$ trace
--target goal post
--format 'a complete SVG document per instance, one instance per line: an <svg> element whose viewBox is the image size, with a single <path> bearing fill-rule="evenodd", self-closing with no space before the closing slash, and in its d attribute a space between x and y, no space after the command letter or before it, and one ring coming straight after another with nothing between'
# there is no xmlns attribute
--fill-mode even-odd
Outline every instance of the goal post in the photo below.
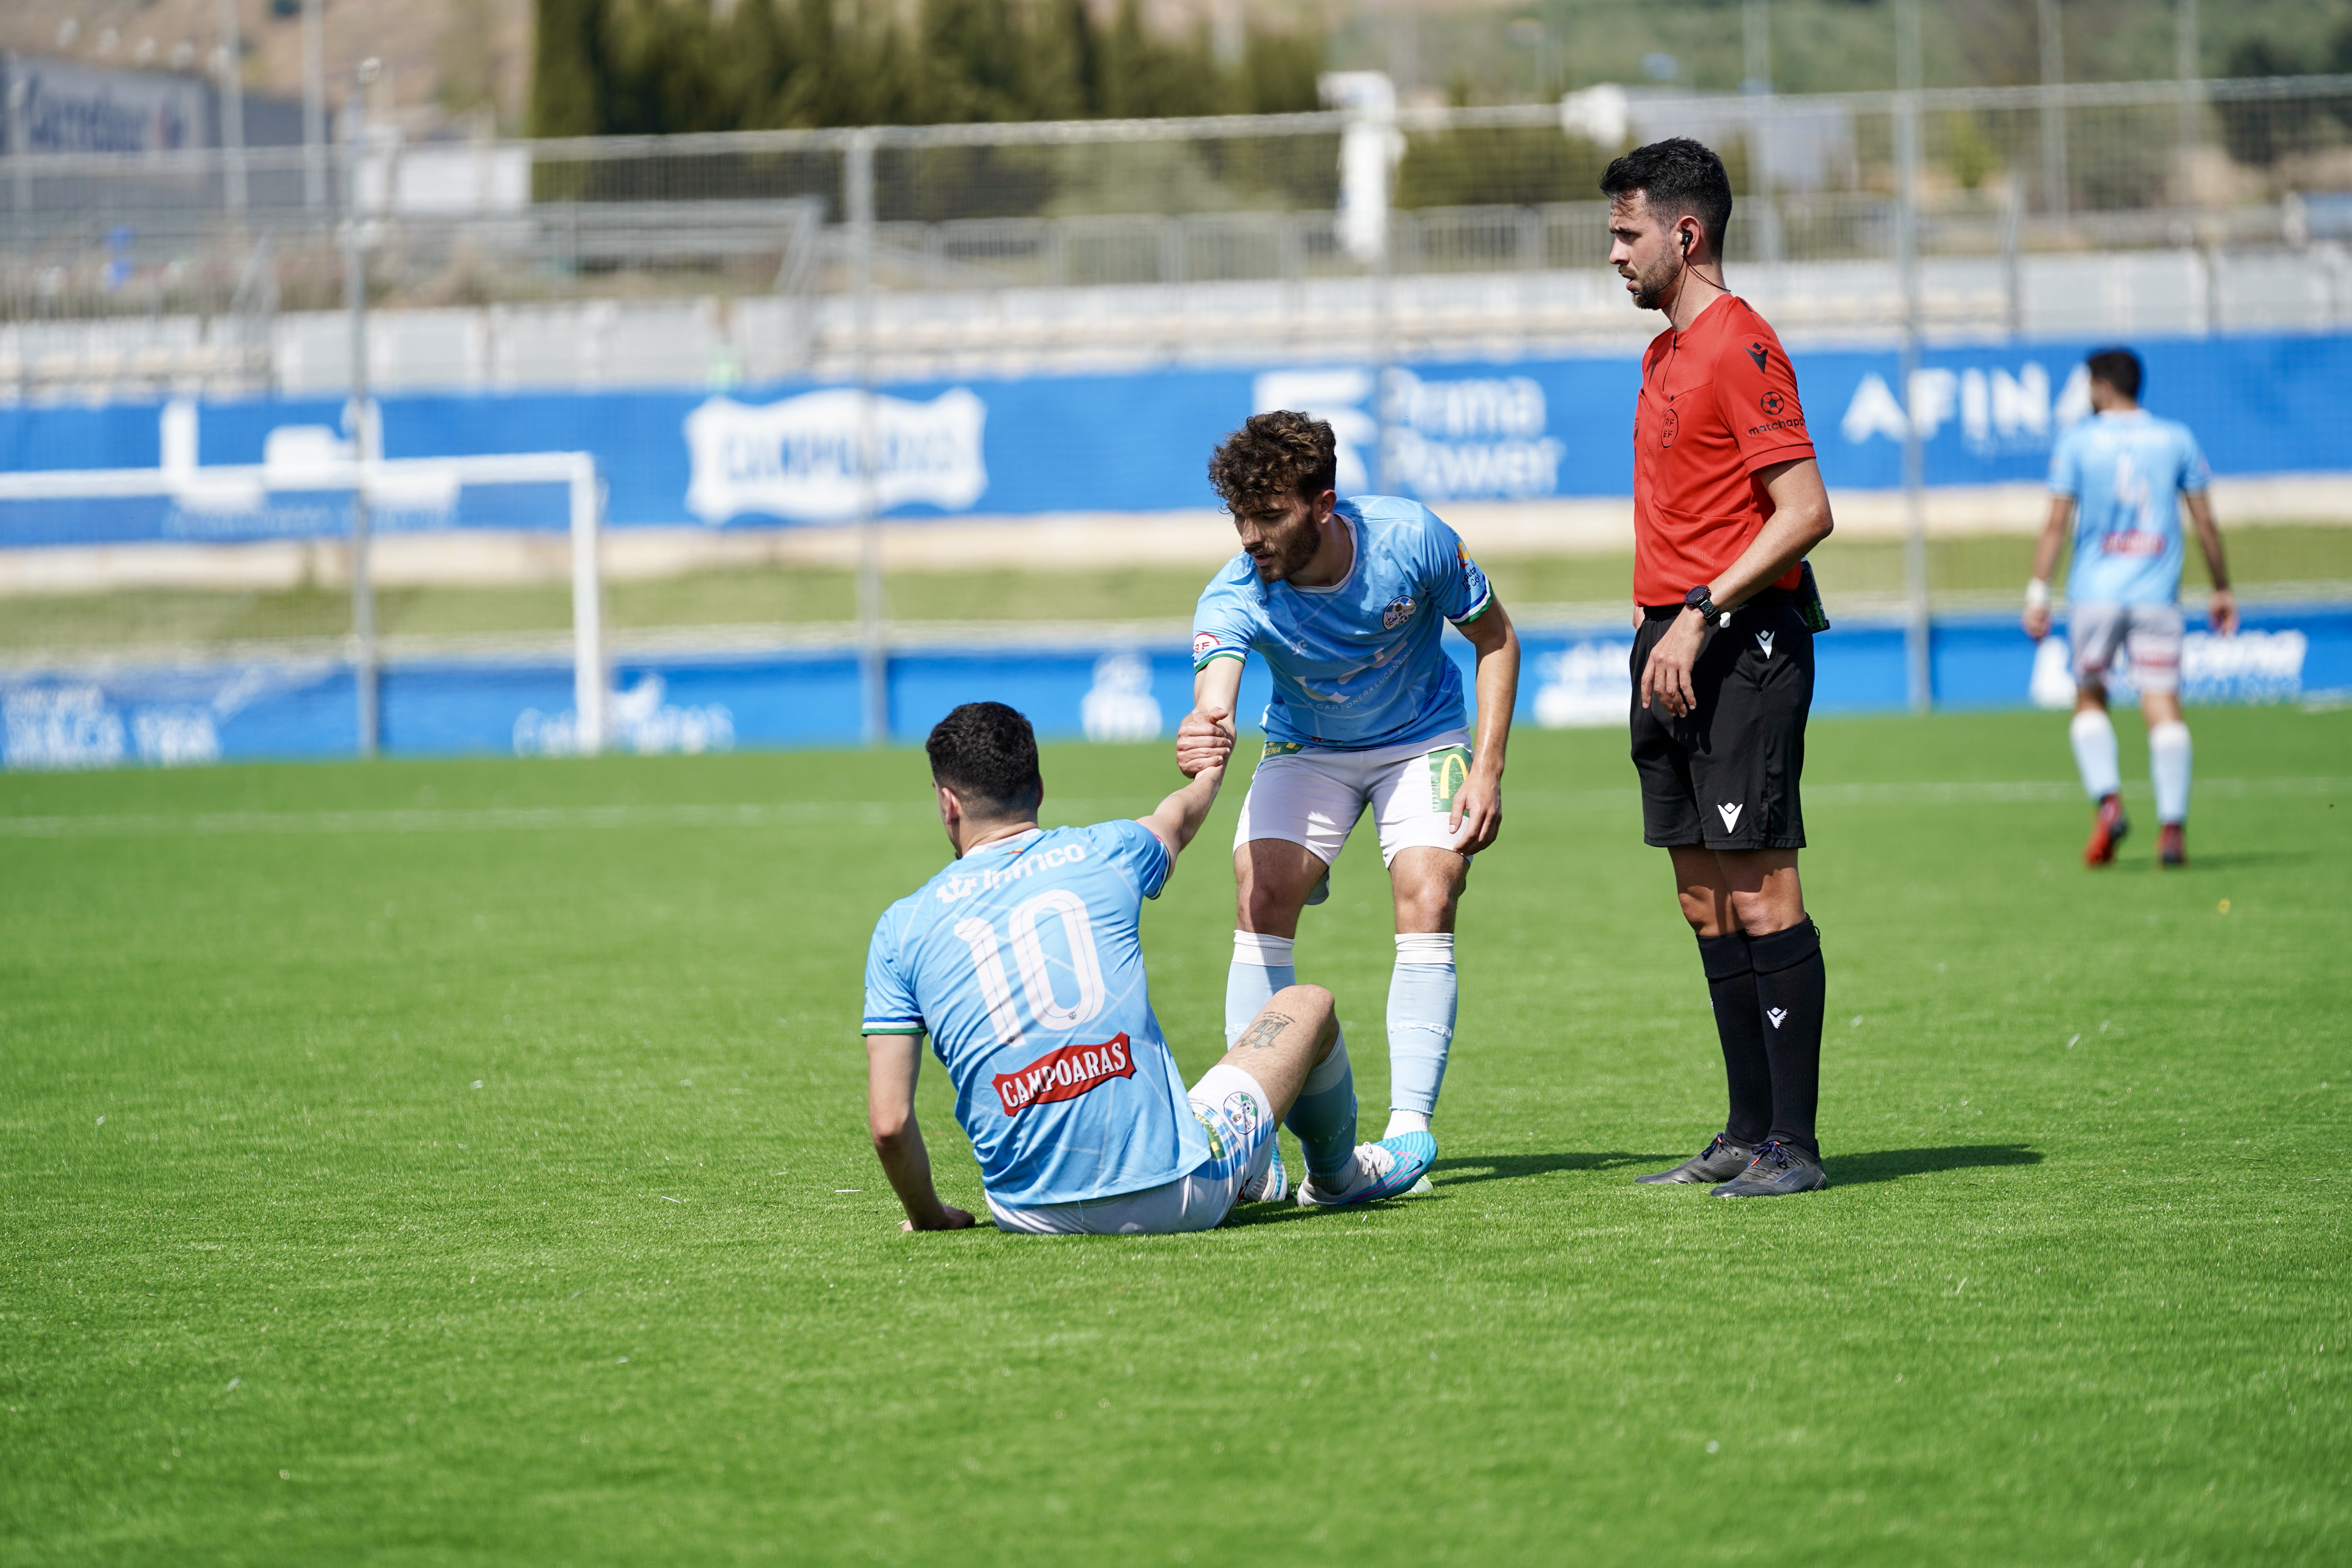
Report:
<svg viewBox="0 0 2352 1568"><path fill-rule="evenodd" d="M567 500L574 702L577 717L574 750L595 755L608 743L610 678L605 649L601 554L604 490L594 457L585 452L492 454L426 458L355 459L344 452L302 452L299 460L252 465L177 466L139 469L26 470L0 473L0 510L13 504L166 500L199 518L221 520L218 530L205 536L217 542L338 535L320 528L241 530L237 519L259 516L274 495L347 495L362 500L376 516L424 513L454 516L459 493L470 488L562 485ZM380 665L373 629L362 622L347 638L347 661L358 682L373 682ZM355 548L352 560L354 593L366 592L366 553ZM378 710L371 691L362 691L357 706L362 726ZM373 754L373 735L361 735L360 754ZM173 542L198 542L197 536L173 534Z"/></svg>

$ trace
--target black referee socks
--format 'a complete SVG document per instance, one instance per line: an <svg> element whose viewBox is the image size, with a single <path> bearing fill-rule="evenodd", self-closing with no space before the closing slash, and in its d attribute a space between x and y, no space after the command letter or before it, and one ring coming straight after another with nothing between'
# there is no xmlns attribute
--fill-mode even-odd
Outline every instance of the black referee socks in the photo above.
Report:
<svg viewBox="0 0 2352 1568"><path fill-rule="evenodd" d="M1773 1119L1772 1075L1749 941L1744 932L1735 931L1717 937L1697 939L1726 1065L1729 1106L1724 1136L1750 1146L1762 1142Z"/></svg>
<svg viewBox="0 0 2352 1568"><path fill-rule="evenodd" d="M1748 956L1755 971L1752 985L1765 1027L1761 1031L1769 1066L1771 1114L1769 1136L1797 1145L1819 1159L1815 1129L1825 996L1825 972L1817 928L1808 916L1791 928L1748 939Z"/></svg>

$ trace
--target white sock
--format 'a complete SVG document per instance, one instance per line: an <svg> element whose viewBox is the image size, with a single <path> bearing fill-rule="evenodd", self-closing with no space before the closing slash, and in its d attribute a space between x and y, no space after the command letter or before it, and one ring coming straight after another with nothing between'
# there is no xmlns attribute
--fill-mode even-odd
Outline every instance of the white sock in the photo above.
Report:
<svg viewBox="0 0 2352 1568"><path fill-rule="evenodd" d="M2159 824L2173 825L2185 822L2190 786L2192 757L2190 732L2184 721L2171 721L2153 725L2148 733L2150 767Z"/></svg>
<svg viewBox="0 0 2352 1568"><path fill-rule="evenodd" d="M1390 991L1387 1020L1391 1060L1391 1116L1384 1137L1427 1130L1442 1084L1456 1020L1458 987L1453 933L1402 933L1395 936L1396 959Z"/></svg>
<svg viewBox="0 0 2352 1568"><path fill-rule="evenodd" d="M2071 723L2070 735L2081 778L2087 795L2095 803L2120 791L2118 747L2111 720L2105 709L2094 708L2077 711Z"/></svg>
<svg viewBox="0 0 2352 1568"><path fill-rule="evenodd" d="M1230 964L1224 1021L1226 1044L1229 1047L1276 992L1297 983L1293 963L1294 939L1235 931L1234 938L1234 956Z"/></svg>

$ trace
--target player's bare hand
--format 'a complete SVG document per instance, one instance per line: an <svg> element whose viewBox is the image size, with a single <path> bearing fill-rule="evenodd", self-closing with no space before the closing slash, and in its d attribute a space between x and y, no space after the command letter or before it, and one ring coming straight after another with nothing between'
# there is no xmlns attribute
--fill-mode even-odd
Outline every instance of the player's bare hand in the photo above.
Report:
<svg viewBox="0 0 2352 1568"><path fill-rule="evenodd" d="M2031 605L2023 611L2021 618L2022 628L2028 636L2038 642L2047 636L2052 624L2052 608L2047 605Z"/></svg>
<svg viewBox="0 0 2352 1568"><path fill-rule="evenodd" d="M1215 705L1189 712L1180 723L1176 741L1176 760L1180 772L1189 779L1209 768L1223 766L1229 760L1235 745L1235 731L1229 714L1221 707Z"/></svg>
<svg viewBox="0 0 2352 1568"><path fill-rule="evenodd" d="M1491 846L1498 837L1502 819L1499 779L1486 778L1475 772L1456 790L1449 820L1454 851L1467 857Z"/></svg>
<svg viewBox="0 0 2352 1568"><path fill-rule="evenodd" d="M972 1213L944 1204L940 1205L940 1213L931 1222L919 1225L911 1217L902 1220L901 1231L911 1232L919 1230L952 1230L971 1227L976 1223Z"/></svg>
<svg viewBox="0 0 2352 1568"><path fill-rule="evenodd" d="M2239 628L2239 612L2233 593L2227 589L2218 589L2211 594L2209 603L2209 622L2213 631L2221 636L2233 636Z"/></svg>
<svg viewBox="0 0 2352 1568"><path fill-rule="evenodd" d="M1675 718L1687 717L1697 706L1691 675L1702 646L1704 623L1695 613L1687 612L1679 616L1654 647L1643 669L1640 696L1643 707L1660 706Z"/></svg>

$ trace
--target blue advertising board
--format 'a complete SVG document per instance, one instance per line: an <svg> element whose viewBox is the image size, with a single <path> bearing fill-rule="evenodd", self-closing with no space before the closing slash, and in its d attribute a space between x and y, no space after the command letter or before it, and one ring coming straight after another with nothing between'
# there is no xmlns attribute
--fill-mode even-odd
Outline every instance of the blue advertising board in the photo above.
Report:
<svg viewBox="0 0 2352 1568"><path fill-rule="evenodd" d="M355 752L355 686L340 665L226 665L0 673L0 768L29 770L351 756ZM956 703L984 699L1008 702L1029 714L1042 737L1110 742L1168 739L1191 703L1192 667L1185 648L1121 647L969 647L897 651L887 665L891 739L911 743ZM858 658L847 650L626 660L616 669L610 722L614 751L659 754L852 744L861 736L861 690ZM572 669L562 664L449 660L394 664L382 677L382 744L386 754L563 756L577 751ZM2256 607L2235 637L2218 637L2194 620L2182 654L2183 694L2189 703L2274 702L2352 691L2352 606ZM1939 619L1931 629L1931 661L1937 706L1966 709L2072 706L2063 637L2034 645L2009 616ZM1516 723L1622 729L1630 704L1631 630L1528 630ZM1899 710L1906 700L1904 633L1898 625L1843 624L1818 639L1815 713L1824 717ZM1271 689L1261 662L1251 661L1239 704L1245 721L1263 711ZM1450 636L1446 646L1468 675L1470 647ZM2116 679L2119 698L2131 698L2127 669Z"/></svg>
<svg viewBox="0 0 2352 1568"><path fill-rule="evenodd" d="M877 394L875 492L884 514L908 517L1165 510L1214 505L1203 471L1213 445L1255 409L1298 406L1330 420L1340 438L1340 489L1368 490L1383 436L1392 488L1430 502L1622 496L1631 492L1630 412L1639 373L1631 354L1394 368L1381 384L1363 367L1213 370L903 384ZM618 391L387 396L382 403L383 452L394 458L585 449L600 462L612 526L763 527L845 521L863 505L858 395L842 388L788 384L730 395ZM1901 394L1893 352L1800 351L1793 354L1823 473L1833 488L1897 485L1906 425L1916 421L1931 486L2031 481L2042 478L2056 433L2088 412L2081 341L1937 348ZM2147 406L2189 424L2220 475L2352 471L2352 334L2145 340ZM214 399L176 410L197 447L176 493L142 500L0 503L0 547L333 533L347 526L341 497L299 491L297 466L265 501L224 496L203 483L205 466L264 464L341 439L340 399ZM164 404L0 407L0 470L161 467ZM375 521L385 529L567 527L557 489L472 487L392 509Z"/></svg>

